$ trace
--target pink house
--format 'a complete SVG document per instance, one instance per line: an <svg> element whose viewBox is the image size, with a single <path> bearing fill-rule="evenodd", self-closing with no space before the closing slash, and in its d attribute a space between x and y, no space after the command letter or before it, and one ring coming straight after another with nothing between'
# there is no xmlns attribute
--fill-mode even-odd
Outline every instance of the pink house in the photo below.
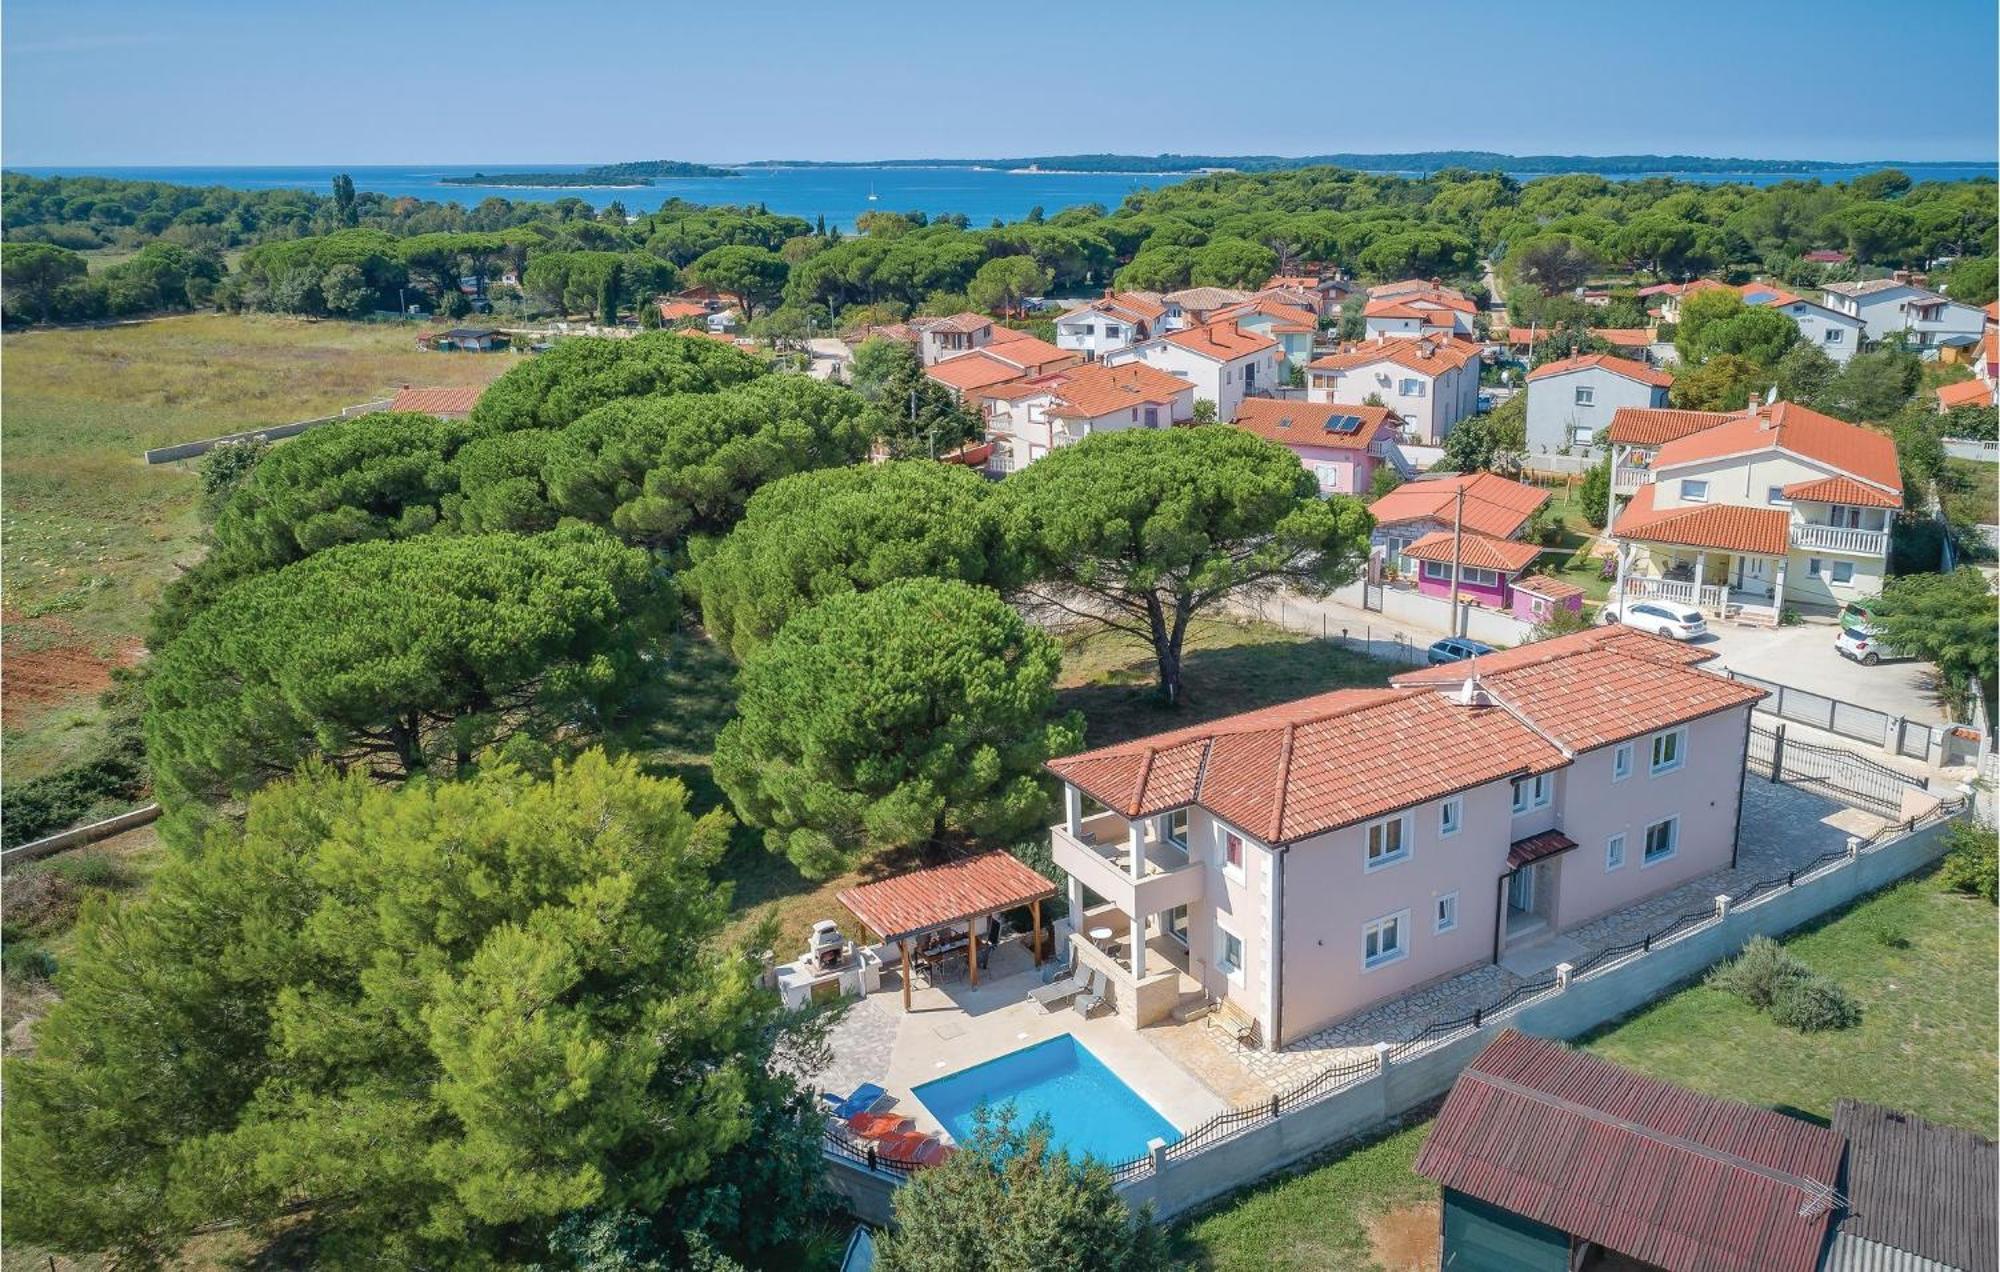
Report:
<svg viewBox="0 0 2000 1272"><path fill-rule="evenodd" d="M1536 545L1466 531L1455 537L1450 531L1435 531L1414 541L1404 555L1418 564L1417 589L1423 595L1445 597L1450 595L1454 557L1456 552L1459 599L1505 611L1513 609L1515 579L1541 555Z"/></svg>
<svg viewBox="0 0 2000 1272"><path fill-rule="evenodd" d="M1359 494L1368 491L1376 470L1385 464L1400 467L1394 439L1403 422L1392 410L1377 406L1303 402L1295 399L1245 398L1239 406L1232 426L1288 447L1315 476L1323 494Z"/></svg>
<svg viewBox="0 0 2000 1272"><path fill-rule="evenodd" d="M1048 762L1065 787L1065 820L1050 830L1055 865L1068 873L1073 957L1109 982L1108 1003L1134 1029L1167 1017L1195 990L1253 1022L1256 1043L1273 1050L1338 1020L1730 865L1734 861L1749 713L1763 692L1696 667L1713 654L1626 628L1608 626L1396 677L1389 688L1341 690Z"/></svg>

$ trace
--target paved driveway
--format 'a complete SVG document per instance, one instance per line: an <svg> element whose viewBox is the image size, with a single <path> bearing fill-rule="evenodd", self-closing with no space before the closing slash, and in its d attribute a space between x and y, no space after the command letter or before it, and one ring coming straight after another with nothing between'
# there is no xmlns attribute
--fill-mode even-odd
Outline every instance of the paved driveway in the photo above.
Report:
<svg viewBox="0 0 2000 1272"><path fill-rule="evenodd" d="M1762 628L1716 625L1707 647L1719 654L1716 665L1924 723L1940 723L1945 717L1933 696L1933 667L1918 660L1894 660L1869 668L1841 657L1833 647L1838 628L1830 624L1809 624L1792 627Z"/></svg>

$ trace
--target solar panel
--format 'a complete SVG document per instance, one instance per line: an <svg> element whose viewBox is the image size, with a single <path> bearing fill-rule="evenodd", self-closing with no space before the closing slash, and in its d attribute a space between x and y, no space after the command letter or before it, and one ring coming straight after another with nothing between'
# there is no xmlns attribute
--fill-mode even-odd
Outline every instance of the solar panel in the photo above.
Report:
<svg viewBox="0 0 2000 1272"><path fill-rule="evenodd" d="M1349 415L1334 415L1327 418L1324 428L1326 432L1344 434L1356 432L1361 428L1363 421L1360 417Z"/></svg>

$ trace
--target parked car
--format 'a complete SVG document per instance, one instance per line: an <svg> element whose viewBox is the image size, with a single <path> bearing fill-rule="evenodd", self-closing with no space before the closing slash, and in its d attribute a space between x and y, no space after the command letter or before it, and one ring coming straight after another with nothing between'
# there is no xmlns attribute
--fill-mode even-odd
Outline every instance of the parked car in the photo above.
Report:
<svg viewBox="0 0 2000 1272"><path fill-rule="evenodd" d="M1623 611L1606 611L1605 622L1616 622L1665 637L1683 641L1693 640L1707 633L1705 620L1698 608L1660 600L1644 600L1627 605Z"/></svg>
<svg viewBox="0 0 2000 1272"><path fill-rule="evenodd" d="M1884 658L1892 659L1906 657L1902 653L1883 644L1875 630L1862 624L1848 625L1843 614L1843 624L1835 642L1836 652L1865 666L1875 666Z"/></svg>
<svg viewBox="0 0 2000 1272"><path fill-rule="evenodd" d="M1434 666L1459 661L1495 652L1493 647L1480 642L1462 638L1445 638L1434 642L1427 650L1428 664Z"/></svg>

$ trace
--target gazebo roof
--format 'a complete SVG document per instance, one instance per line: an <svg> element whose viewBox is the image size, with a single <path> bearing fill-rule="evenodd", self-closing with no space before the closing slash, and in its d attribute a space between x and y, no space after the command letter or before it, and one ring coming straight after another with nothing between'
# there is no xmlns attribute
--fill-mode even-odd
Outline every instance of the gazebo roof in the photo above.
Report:
<svg viewBox="0 0 2000 1272"><path fill-rule="evenodd" d="M1006 851L989 850L839 892L839 900L867 927L885 941L893 941L1056 896L1056 886Z"/></svg>

